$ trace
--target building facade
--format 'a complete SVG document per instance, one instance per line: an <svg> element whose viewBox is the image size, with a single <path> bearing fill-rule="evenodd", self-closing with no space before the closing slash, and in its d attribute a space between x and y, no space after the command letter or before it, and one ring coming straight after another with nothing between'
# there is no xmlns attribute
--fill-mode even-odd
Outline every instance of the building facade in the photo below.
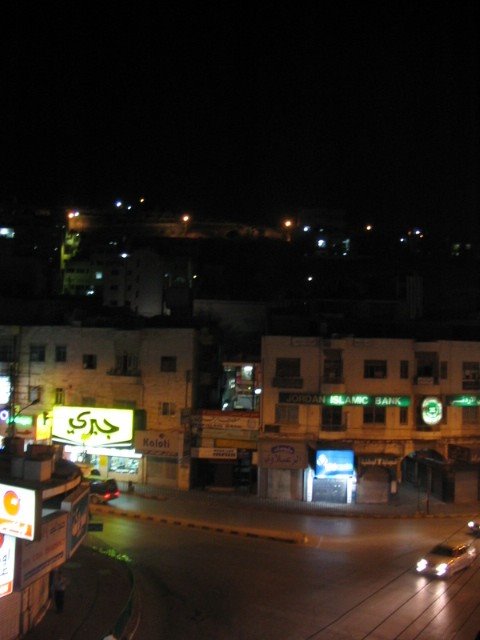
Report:
<svg viewBox="0 0 480 640"><path fill-rule="evenodd" d="M263 392L262 397L262 432L259 442L259 495L307 500L380 502L389 500L401 481L412 481L445 500L465 501L478 498L477 450L480 444L480 342L454 341L418 342L410 339L340 338L324 339L313 337L265 336L262 341ZM468 481L459 482L467 473Z"/></svg>
<svg viewBox="0 0 480 640"><path fill-rule="evenodd" d="M0 427L4 436L14 414L16 433L31 442L47 440L56 441L55 409L59 407L78 408L77 414L90 410L90 417L97 424L102 420L109 420L105 410L132 410L134 415L130 438L114 444L107 434L102 444L97 438L95 447L88 446L93 440L88 433L79 433L79 442L65 437L61 440L67 454L74 462L85 462L99 468L101 475L123 480L188 487L190 477L178 469L185 469L184 457L188 455L188 437L184 437L185 431L189 432L185 420L197 403L197 389L201 387L198 370L199 332L195 329L150 328L129 330L109 328L65 326L0 327L0 355L2 371L11 384L10 400L2 405ZM20 423L30 416L30 427L25 431ZM149 436L147 440L134 441L147 431ZM150 446L163 441L169 446Z"/></svg>

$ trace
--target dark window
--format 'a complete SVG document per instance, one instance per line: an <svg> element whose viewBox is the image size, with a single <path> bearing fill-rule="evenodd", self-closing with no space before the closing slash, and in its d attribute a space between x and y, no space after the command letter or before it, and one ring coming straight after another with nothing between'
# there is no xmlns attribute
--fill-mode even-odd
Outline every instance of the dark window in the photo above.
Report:
<svg viewBox="0 0 480 640"><path fill-rule="evenodd" d="M342 407L330 406L322 406L322 414L321 418L322 422L322 427L342 427Z"/></svg>
<svg viewBox="0 0 480 640"><path fill-rule="evenodd" d="M46 350L45 345L30 345L30 362L45 362L45 354Z"/></svg>
<svg viewBox="0 0 480 640"><path fill-rule="evenodd" d="M0 362L12 362L14 358L13 349L13 345L0 345Z"/></svg>
<svg viewBox="0 0 480 640"><path fill-rule="evenodd" d="M408 423L408 416L409 410L408 412L408 407L400 407L400 424L403 425L407 425Z"/></svg>
<svg viewBox="0 0 480 640"><path fill-rule="evenodd" d="M161 372L176 372L177 370L177 358L174 356L162 356L161 359L161 364L160 368Z"/></svg>
<svg viewBox="0 0 480 640"><path fill-rule="evenodd" d="M65 390L62 388L56 388L55 391L55 395L54 404L59 405L64 405L65 403Z"/></svg>
<svg viewBox="0 0 480 640"><path fill-rule="evenodd" d="M164 416L175 416L176 412L176 407L175 403L167 402L162 402L161 405L161 415Z"/></svg>
<svg viewBox="0 0 480 640"><path fill-rule="evenodd" d="M400 378L403 379L408 379L409 375L409 361L407 360L401 360L400 363Z"/></svg>
<svg viewBox="0 0 480 640"><path fill-rule="evenodd" d="M298 418L299 410L298 405L282 404L277 404L275 408L275 422L279 423L290 424L298 424Z"/></svg>
<svg viewBox="0 0 480 640"><path fill-rule="evenodd" d="M343 359L342 350L334 349L324 349L323 353L324 357L323 368L323 380L327 383L337 383L343 381Z"/></svg>
<svg viewBox="0 0 480 640"><path fill-rule="evenodd" d="M83 369L96 369L97 367L97 356L94 354L83 354L82 358L83 364Z"/></svg>
<svg viewBox="0 0 480 640"><path fill-rule="evenodd" d="M276 358L276 377L283 378L296 377L300 377L300 358Z"/></svg>
<svg viewBox="0 0 480 640"><path fill-rule="evenodd" d="M386 411L385 407L381 407L373 405L371 406L365 406L364 411L363 420L364 424L385 424L386 420Z"/></svg>
<svg viewBox="0 0 480 640"><path fill-rule="evenodd" d="M387 377L387 362L384 360L364 360L364 378L374 378L378 379Z"/></svg>
<svg viewBox="0 0 480 640"><path fill-rule="evenodd" d="M67 347L64 345L56 345L55 348L55 362L66 362L67 360Z"/></svg>

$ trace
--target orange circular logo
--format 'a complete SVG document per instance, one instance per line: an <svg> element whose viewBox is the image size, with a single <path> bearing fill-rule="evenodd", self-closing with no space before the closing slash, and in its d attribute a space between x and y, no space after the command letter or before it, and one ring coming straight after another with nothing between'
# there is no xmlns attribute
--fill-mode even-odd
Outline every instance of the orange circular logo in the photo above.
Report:
<svg viewBox="0 0 480 640"><path fill-rule="evenodd" d="M18 514L20 507L20 500L17 494L13 490L8 490L4 495L3 502L4 508L7 513L12 516L16 516Z"/></svg>

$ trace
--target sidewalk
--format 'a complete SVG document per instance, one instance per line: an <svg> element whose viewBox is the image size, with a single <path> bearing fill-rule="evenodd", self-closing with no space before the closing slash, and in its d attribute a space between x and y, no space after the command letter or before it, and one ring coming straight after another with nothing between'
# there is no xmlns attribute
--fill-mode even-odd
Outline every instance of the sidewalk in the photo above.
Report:
<svg viewBox="0 0 480 640"><path fill-rule="evenodd" d="M64 573L68 580L63 613L57 613L52 605L37 626L21 638L27 640L101 640L118 627L122 627L126 615L130 616L128 605L133 588L133 578L127 563L113 558L89 547L88 543L94 540L87 540L87 544L82 545L71 559L64 566Z"/></svg>
<svg viewBox="0 0 480 640"><path fill-rule="evenodd" d="M327 517L400 518L438 518L453 517L465 519L465 523L480 511L480 503L460 505L442 503L434 498L427 498L408 486L403 488L390 504L356 504L346 505L260 499L253 495L194 490L190 491L137 485L133 493L128 493L126 485L120 487L123 491L120 497L108 505L92 505L93 520L100 521L102 514L111 513L117 516L139 518L175 525L180 525L255 537L260 537L297 544L307 544L316 538ZM65 610L61 615L50 609L37 628L23 637L27 640L101 640L114 629L116 638L127 640L136 623L136 610L127 603L134 592L133 578L127 563L116 560L90 548L87 544L95 544L95 535L89 534L86 542L64 568L71 582L66 595ZM127 632L122 633L128 620Z"/></svg>

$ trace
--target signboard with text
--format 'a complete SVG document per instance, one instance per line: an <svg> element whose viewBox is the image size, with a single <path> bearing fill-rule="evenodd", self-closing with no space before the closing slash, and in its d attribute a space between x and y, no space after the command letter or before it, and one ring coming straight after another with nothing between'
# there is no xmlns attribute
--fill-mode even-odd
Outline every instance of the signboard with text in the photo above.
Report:
<svg viewBox="0 0 480 640"><path fill-rule="evenodd" d="M15 562L15 547L16 539L12 536L0 534L0 598L8 595L12 593L13 589Z"/></svg>
<svg viewBox="0 0 480 640"><path fill-rule="evenodd" d="M307 451L305 443L299 442L280 442L272 443L262 442L259 446L259 466L268 468L285 469L302 469L306 468L308 463L307 458Z"/></svg>
<svg viewBox="0 0 480 640"><path fill-rule="evenodd" d="M180 432L177 430L167 431L147 430L145 431L137 431L135 435L134 445L137 453L141 453L147 455L151 455L159 457L177 457L179 452L179 446Z"/></svg>
<svg viewBox="0 0 480 640"><path fill-rule="evenodd" d="M18 545L17 554L18 571L16 572L15 583L15 589L23 588L62 564L66 561L67 513L60 511L56 511L47 517L41 524L41 539L28 544Z"/></svg>
<svg viewBox="0 0 480 640"><path fill-rule="evenodd" d="M287 404L301 404L314 405L337 406L371 406L394 407L410 407L411 401L409 396L376 396L361 394L334 394L326 395L313 392L279 392L279 402Z"/></svg>
<svg viewBox="0 0 480 640"><path fill-rule="evenodd" d="M75 491L70 494L61 502L61 510L68 512L67 547L67 557L71 557L83 541L88 531L89 517L89 510L90 488L89 483L82 483Z"/></svg>
<svg viewBox="0 0 480 640"><path fill-rule="evenodd" d="M134 410L86 407L55 406L52 411L52 440L72 445L83 445L91 447L108 447L131 446L133 436Z"/></svg>
<svg viewBox="0 0 480 640"><path fill-rule="evenodd" d="M5 534L32 541L37 534L38 527L41 517L41 495L37 490L21 487L14 485L0 484L0 534Z"/></svg>

